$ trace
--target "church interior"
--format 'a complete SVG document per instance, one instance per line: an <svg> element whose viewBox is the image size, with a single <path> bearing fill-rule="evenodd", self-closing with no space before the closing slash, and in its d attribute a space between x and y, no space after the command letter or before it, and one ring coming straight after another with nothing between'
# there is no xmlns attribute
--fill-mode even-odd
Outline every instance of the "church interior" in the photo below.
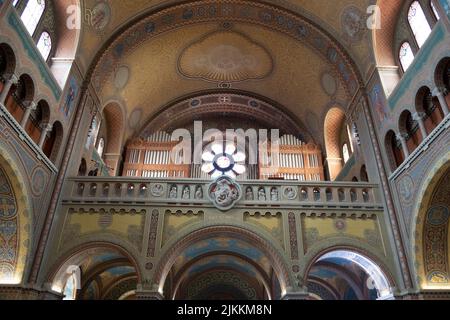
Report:
<svg viewBox="0 0 450 320"><path fill-rule="evenodd" d="M0 0L0 300L448 300L450 291L450 0L16 0Z"/></svg>

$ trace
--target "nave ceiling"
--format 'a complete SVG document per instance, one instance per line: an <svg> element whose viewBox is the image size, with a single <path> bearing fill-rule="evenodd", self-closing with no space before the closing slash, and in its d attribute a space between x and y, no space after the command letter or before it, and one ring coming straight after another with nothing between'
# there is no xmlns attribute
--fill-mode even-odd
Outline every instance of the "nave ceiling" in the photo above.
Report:
<svg viewBox="0 0 450 320"><path fill-rule="evenodd" d="M331 5L328 0L312 1L271 1L265 2L233 1L99 1L87 0L82 3L83 8L100 8L101 17L83 25L78 55L81 69L92 71L92 82L103 107L111 102L117 102L124 108L127 119L126 139L138 134L147 120L153 117L166 106L180 98L194 93L220 89L224 87L265 97L283 106L316 137L322 137L322 127L326 112L332 106L347 107L358 86L357 72L366 73L371 66L370 42L372 37L365 26L368 1L337 0ZM334 52L329 52L329 46L342 51L334 62ZM218 19L214 19L210 10L220 10ZM145 24L147 34L139 33L139 25ZM177 21L176 9L182 12L182 21ZM307 30L295 30L304 21ZM359 71L350 59L363 66Z"/></svg>

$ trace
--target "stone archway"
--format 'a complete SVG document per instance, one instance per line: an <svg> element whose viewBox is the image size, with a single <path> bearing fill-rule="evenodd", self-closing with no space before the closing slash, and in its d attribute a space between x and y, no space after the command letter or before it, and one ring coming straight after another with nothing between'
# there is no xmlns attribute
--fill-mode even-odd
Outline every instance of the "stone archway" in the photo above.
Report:
<svg viewBox="0 0 450 320"><path fill-rule="evenodd" d="M261 294L254 297L261 299L280 298L289 289L293 286L291 281L286 263L277 250L266 240L249 230L232 226L212 226L202 228L188 234L169 247L162 256L153 276L153 283L166 298L177 297L177 292L168 292L167 279L173 275L175 279L180 279L179 283L183 288L183 275L177 275L180 270L184 272L191 270L191 266L196 266L198 262L202 263L202 259L220 258L223 263L219 263L217 269L208 269L212 278L218 280L219 276L217 270L226 271L235 276L239 273L241 279L247 279L249 283L261 276L261 284L265 286L268 291L267 295ZM247 277L240 271L232 270L231 263L223 262L225 258L231 258L231 261L238 261L247 263L250 269L258 275L252 277ZM279 288L267 288L270 280L278 284ZM274 291L278 291L275 297L271 296ZM275 279L271 279L270 274L275 275ZM187 289L192 288L187 281Z"/></svg>
<svg viewBox="0 0 450 320"><path fill-rule="evenodd" d="M449 252L450 240L449 234L450 222L450 154L444 157L444 160L436 170L429 175L430 179L426 179L418 203L415 238L413 241L413 248L415 253L416 271L416 280L420 289L425 290L449 290L450 286L450 256Z"/></svg>
<svg viewBox="0 0 450 320"><path fill-rule="evenodd" d="M66 255L56 262L53 270L48 278L53 291L60 293L68 300L120 300L125 294L130 300L132 295L130 292L135 292L140 281L141 276L137 261L123 248L117 245L111 243L101 242L95 242L82 245L72 250ZM72 280L74 283L70 286Z"/></svg>
<svg viewBox="0 0 450 320"><path fill-rule="evenodd" d="M26 272L26 265L29 260L29 251L31 240L31 207L27 192L24 186L23 178L14 164L13 160L9 158L0 149L0 252L0 284L15 285L22 283Z"/></svg>
<svg viewBox="0 0 450 320"><path fill-rule="evenodd" d="M323 252L319 253L307 269L306 284L310 295L313 299L330 300L384 300L393 299L392 287L394 287L393 282L383 268L378 263L356 248L331 248Z"/></svg>

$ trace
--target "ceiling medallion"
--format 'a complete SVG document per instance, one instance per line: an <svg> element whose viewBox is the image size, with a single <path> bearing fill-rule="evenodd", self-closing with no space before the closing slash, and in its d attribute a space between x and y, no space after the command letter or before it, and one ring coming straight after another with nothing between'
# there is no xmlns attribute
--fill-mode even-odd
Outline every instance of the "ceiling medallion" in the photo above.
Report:
<svg viewBox="0 0 450 320"><path fill-rule="evenodd" d="M229 84L242 81L263 79L267 77L271 74L273 67L273 60L270 54L265 48L248 37L242 34L225 29L207 35L197 40L184 49L179 58L178 65L178 69L183 76L193 79L201 79L207 81L216 82L220 84Z"/></svg>
<svg viewBox="0 0 450 320"><path fill-rule="evenodd" d="M227 211L234 207L237 202L241 199L242 195L242 190L239 184L238 184L231 178L227 176L221 176L209 185L208 190L208 197L213 203L215 207L222 211Z"/></svg>
<svg viewBox="0 0 450 320"><path fill-rule="evenodd" d="M353 43L360 41L363 38L365 30L367 29L366 24L366 20L362 11L358 7L354 6L350 6L344 9L341 17L341 21L342 29L347 40Z"/></svg>

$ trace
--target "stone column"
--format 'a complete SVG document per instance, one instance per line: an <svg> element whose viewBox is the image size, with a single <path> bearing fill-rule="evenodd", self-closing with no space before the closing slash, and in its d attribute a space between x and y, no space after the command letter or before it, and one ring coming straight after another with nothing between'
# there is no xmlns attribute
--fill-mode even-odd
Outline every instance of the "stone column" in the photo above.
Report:
<svg viewBox="0 0 450 320"><path fill-rule="evenodd" d="M424 123L425 113L421 112L419 113L414 113L413 116L413 120L418 122L423 139L424 141L428 134Z"/></svg>
<svg viewBox="0 0 450 320"><path fill-rule="evenodd" d="M437 87L437 88L434 89L432 93L434 97L437 97L438 99L444 114L444 118L445 117L449 114L449 107L445 97L445 93L446 89Z"/></svg>
<svg viewBox="0 0 450 320"><path fill-rule="evenodd" d="M406 160L409 156L410 155L406 140L407 134L397 134L396 138L401 142L402 147L405 159Z"/></svg>
<svg viewBox="0 0 450 320"><path fill-rule="evenodd" d="M4 105L5 105L7 96L12 86L17 84L19 80L19 79L16 75L12 74L13 75L8 76L5 83L3 90L0 95L0 103Z"/></svg>
<svg viewBox="0 0 450 320"><path fill-rule="evenodd" d="M52 125L48 124L43 124L42 126L42 130L41 135L38 146L39 146L40 149L42 149L44 144L45 140L47 134L52 131L53 128Z"/></svg>
<svg viewBox="0 0 450 320"><path fill-rule="evenodd" d="M26 108L25 112L21 121L21 127L24 129L29 119L31 112L36 109L37 106L35 102L31 101L31 102L24 103Z"/></svg>

